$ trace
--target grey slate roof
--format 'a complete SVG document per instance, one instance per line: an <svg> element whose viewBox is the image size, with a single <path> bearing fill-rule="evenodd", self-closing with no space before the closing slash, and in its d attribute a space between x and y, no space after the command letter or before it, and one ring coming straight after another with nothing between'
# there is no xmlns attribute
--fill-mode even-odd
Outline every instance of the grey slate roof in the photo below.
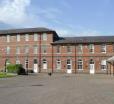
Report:
<svg viewBox="0 0 114 104"><path fill-rule="evenodd" d="M37 28L30 28L16 29L12 29L4 30L0 30L0 35L3 34L11 34L22 33L26 33L39 32L55 32L55 31L47 28L39 27Z"/></svg>
<svg viewBox="0 0 114 104"><path fill-rule="evenodd" d="M82 43L109 43L114 42L114 36L89 36L85 37L63 37L62 39L62 37L58 40L51 44L67 44L71 43L69 44Z"/></svg>

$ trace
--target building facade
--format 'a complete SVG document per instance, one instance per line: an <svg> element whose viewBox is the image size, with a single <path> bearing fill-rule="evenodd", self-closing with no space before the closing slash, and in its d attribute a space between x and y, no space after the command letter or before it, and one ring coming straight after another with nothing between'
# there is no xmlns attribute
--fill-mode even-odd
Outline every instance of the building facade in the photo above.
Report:
<svg viewBox="0 0 114 104"><path fill-rule="evenodd" d="M5 64L22 64L25 69L31 71L35 73L46 72L53 72L74 73L92 73L90 74L99 73L108 73L109 71L110 65L107 64L107 59L113 56L114 56L114 36L98 36L94 37L90 36L86 37L61 37L53 30L45 28L27 28L23 29L4 30L0 30L0 69L3 70L5 69ZM111 72L114 73L113 69Z"/></svg>

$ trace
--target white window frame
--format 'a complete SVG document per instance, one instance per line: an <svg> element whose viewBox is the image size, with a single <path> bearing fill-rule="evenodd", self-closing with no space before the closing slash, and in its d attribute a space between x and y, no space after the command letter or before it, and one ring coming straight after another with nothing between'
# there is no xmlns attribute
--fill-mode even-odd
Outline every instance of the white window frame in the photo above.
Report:
<svg viewBox="0 0 114 104"><path fill-rule="evenodd" d="M20 47L18 45L16 48L16 54L20 54Z"/></svg>
<svg viewBox="0 0 114 104"><path fill-rule="evenodd" d="M42 36L42 40L46 41L47 39L47 33L43 33Z"/></svg>
<svg viewBox="0 0 114 104"><path fill-rule="evenodd" d="M34 41L38 41L38 34L36 33L34 33Z"/></svg>
<svg viewBox="0 0 114 104"><path fill-rule="evenodd" d="M94 53L94 44L89 44L89 51L90 53Z"/></svg>
<svg viewBox="0 0 114 104"><path fill-rule="evenodd" d="M82 59L78 59L77 62L77 69L79 70L83 70L83 60Z"/></svg>
<svg viewBox="0 0 114 104"><path fill-rule="evenodd" d="M16 61L16 64L20 64L20 60L18 58Z"/></svg>
<svg viewBox="0 0 114 104"><path fill-rule="evenodd" d="M79 44L77 48L78 54L82 54L83 52L83 45L81 44Z"/></svg>
<svg viewBox="0 0 114 104"><path fill-rule="evenodd" d="M18 33L16 38L18 43L20 40L20 34L19 35Z"/></svg>
<svg viewBox="0 0 114 104"><path fill-rule="evenodd" d="M45 54L47 53L47 45L42 45L42 53Z"/></svg>
<svg viewBox="0 0 114 104"><path fill-rule="evenodd" d="M8 45L6 48L6 54L10 54L11 49Z"/></svg>
<svg viewBox="0 0 114 104"><path fill-rule="evenodd" d="M67 46L67 53L72 53L72 46Z"/></svg>
<svg viewBox="0 0 114 104"><path fill-rule="evenodd" d="M66 61L67 65L67 69L72 69L72 59L67 59L67 63ZM69 66L70 66L70 67L69 68Z"/></svg>
<svg viewBox="0 0 114 104"><path fill-rule="evenodd" d="M6 36L7 42L10 42L10 35L8 35Z"/></svg>
<svg viewBox="0 0 114 104"><path fill-rule="evenodd" d="M106 53L106 44L101 44L101 53Z"/></svg>
<svg viewBox="0 0 114 104"><path fill-rule="evenodd" d="M38 54L38 46L36 45L34 45L33 49L34 47L34 54Z"/></svg>
<svg viewBox="0 0 114 104"><path fill-rule="evenodd" d="M29 34L25 34L25 41L29 41Z"/></svg>
<svg viewBox="0 0 114 104"><path fill-rule="evenodd" d="M28 54L29 52L29 46L25 46L25 54Z"/></svg>

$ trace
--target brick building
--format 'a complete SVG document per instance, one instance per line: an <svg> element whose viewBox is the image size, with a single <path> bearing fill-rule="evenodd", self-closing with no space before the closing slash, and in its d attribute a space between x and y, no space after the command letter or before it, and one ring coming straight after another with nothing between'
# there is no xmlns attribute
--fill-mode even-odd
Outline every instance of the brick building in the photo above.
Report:
<svg viewBox="0 0 114 104"><path fill-rule="evenodd" d="M0 30L0 69L3 70L5 66L5 62L7 64L22 64L25 69L28 70L32 70L36 73L41 72L56 72L77 73L92 73L90 74L99 73L113 73L114 71L112 66L114 66L112 62L108 62L107 60L113 56L114 56L114 36L101 36L73 37L61 37L53 30L45 28L26 28L24 29L20 29L4 30Z"/></svg>

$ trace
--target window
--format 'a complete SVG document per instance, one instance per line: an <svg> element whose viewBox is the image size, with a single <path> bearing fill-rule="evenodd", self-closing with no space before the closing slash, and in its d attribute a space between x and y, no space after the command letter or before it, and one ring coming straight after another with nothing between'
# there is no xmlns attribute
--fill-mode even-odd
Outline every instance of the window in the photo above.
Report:
<svg viewBox="0 0 114 104"><path fill-rule="evenodd" d="M7 35L7 42L10 42L10 35Z"/></svg>
<svg viewBox="0 0 114 104"><path fill-rule="evenodd" d="M7 46L6 51L7 54L10 54L10 48L11 47Z"/></svg>
<svg viewBox="0 0 114 104"><path fill-rule="evenodd" d="M77 50L79 54L83 53L83 49L82 44L79 44L77 48Z"/></svg>
<svg viewBox="0 0 114 104"><path fill-rule="evenodd" d="M46 45L42 45L42 53L47 53L47 46Z"/></svg>
<svg viewBox="0 0 114 104"><path fill-rule="evenodd" d="M102 44L101 47L101 51L102 53L106 53L106 44Z"/></svg>
<svg viewBox="0 0 114 104"><path fill-rule="evenodd" d="M44 33L42 35L42 40L47 40L47 35L48 34Z"/></svg>
<svg viewBox="0 0 114 104"><path fill-rule="evenodd" d="M29 46L25 46L25 54L28 54L29 52Z"/></svg>
<svg viewBox="0 0 114 104"><path fill-rule="evenodd" d="M60 46L57 46L56 49L56 53L60 53Z"/></svg>
<svg viewBox="0 0 114 104"><path fill-rule="evenodd" d="M83 63L82 59L78 59L78 70L83 70Z"/></svg>
<svg viewBox="0 0 114 104"><path fill-rule="evenodd" d="M20 60L18 58L16 61L16 64L20 64Z"/></svg>
<svg viewBox="0 0 114 104"><path fill-rule="evenodd" d="M17 39L16 37L17 41L20 41L20 34L17 34Z"/></svg>
<svg viewBox="0 0 114 104"><path fill-rule="evenodd" d="M72 63L71 59L67 59L67 69L72 69Z"/></svg>
<svg viewBox="0 0 114 104"><path fill-rule="evenodd" d="M38 46L36 44L34 47L34 54L37 54L38 52Z"/></svg>
<svg viewBox="0 0 114 104"><path fill-rule="evenodd" d="M71 47L72 46L67 46L67 52L70 53L72 52Z"/></svg>
<svg viewBox="0 0 114 104"><path fill-rule="evenodd" d="M20 54L20 47L18 45L16 48L16 54Z"/></svg>
<svg viewBox="0 0 114 104"><path fill-rule="evenodd" d="M90 44L89 47L89 51L90 53L94 53L94 44Z"/></svg>
<svg viewBox="0 0 114 104"><path fill-rule="evenodd" d="M106 60L102 60L101 63L101 68L102 70L106 70Z"/></svg>
<svg viewBox="0 0 114 104"><path fill-rule="evenodd" d="M34 41L38 41L38 34L34 33Z"/></svg>
<svg viewBox="0 0 114 104"><path fill-rule="evenodd" d="M29 34L25 34L25 41L29 41Z"/></svg>

